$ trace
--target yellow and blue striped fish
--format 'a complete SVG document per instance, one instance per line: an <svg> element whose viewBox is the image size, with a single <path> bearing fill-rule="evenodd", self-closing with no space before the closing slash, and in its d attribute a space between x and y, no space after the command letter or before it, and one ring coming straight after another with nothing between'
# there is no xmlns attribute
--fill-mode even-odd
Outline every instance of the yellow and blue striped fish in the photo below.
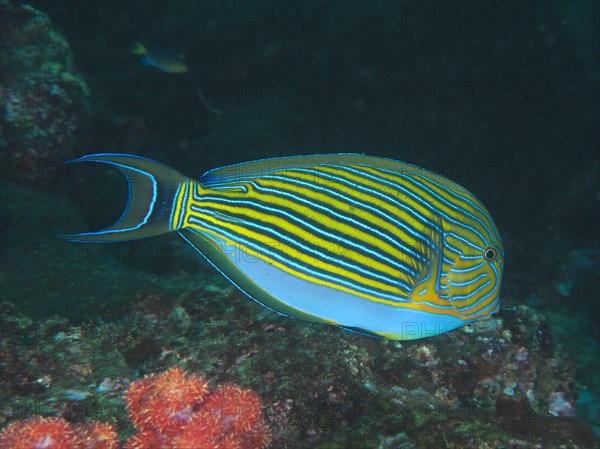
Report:
<svg viewBox="0 0 600 449"><path fill-rule="evenodd" d="M62 236L76 242L118 242L177 232L234 284L253 299L272 310L292 317L333 324L347 329L395 340L407 340L437 335L490 315L498 309L504 259L503 245L497 229L485 207L467 190L446 178L416 166L388 159L355 154L333 154L269 159L229 166L209 171L198 181L185 177L169 167L145 158L122 154L94 154L71 162L96 162L116 166L129 180L129 201L121 218L113 225L100 231Z"/></svg>

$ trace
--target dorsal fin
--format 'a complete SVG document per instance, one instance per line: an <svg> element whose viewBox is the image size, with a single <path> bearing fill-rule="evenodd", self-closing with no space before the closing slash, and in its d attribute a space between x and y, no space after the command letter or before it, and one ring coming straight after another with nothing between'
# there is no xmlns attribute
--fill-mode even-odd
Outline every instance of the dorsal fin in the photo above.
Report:
<svg viewBox="0 0 600 449"><path fill-rule="evenodd" d="M301 156L295 156L270 158L235 164L213 169L203 174L200 180L203 185L207 187L235 182L243 178L252 178L288 168L296 168L304 166L326 164L335 164L340 165L346 163L357 163L358 159L363 158L371 159L370 157L359 154L343 153L338 154L324 154Z"/></svg>
<svg viewBox="0 0 600 449"><path fill-rule="evenodd" d="M464 188L450 180L429 170L407 163L391 159L378 157L355 153L335 153L333 154L322 154L269 158L234 164L210 170L202 175L200 181L203 185L210 188L225 185L266 175L273 172L306 166L325 165L367 165L372 167L395 172L425 177L461 192L467 192Z"/></svg>

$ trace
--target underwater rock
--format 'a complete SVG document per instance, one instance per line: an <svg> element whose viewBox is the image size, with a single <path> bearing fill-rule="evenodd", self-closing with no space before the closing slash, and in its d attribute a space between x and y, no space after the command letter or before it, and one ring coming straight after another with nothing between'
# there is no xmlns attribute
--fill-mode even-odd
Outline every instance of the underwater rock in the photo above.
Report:
<svg viewBox="0 0 600 449"><path fill-rule="evenodd" d="M57 319L37 323L20 315L12 305L3 305L0 326L5 329L0 362L3 376L11 376L11 383L3 389L5 423L29 416L17 404L44 404L45 413L71 418L75 406L77 419L103 419L109 410L122 439L131 431L121 397L125 378L163 370L175 364L191 372L202 372L216 383L236 383L252 389L263 398L265 417L273 436L272 448L437 448L442 447L593 448L597 441L588 426L573 416L576 402L573 365L560 344L555 343L545 318L530 307L506 305L495 317L433 338L402 342L373 339L330 327L274 317L240 295L226 290L199 288L174 299L145 292L130 313L117 322L69 326ZM85 392L75 401L68 391ZM22 338L33 331L36 338Z"/></svg>
<svg viewBox="0 0 600 449"><path fill-rule="evenodd" d="M496 421L500 427L513 434L528 437L536 435L544 435L546 440L551 441L575 442L583 447L593 447L597 442L591 429L578 419L570 417L556 417L540 416L532 410L527 400L511 398L500 396L496 402Z"/></svg>
<svg viewBox="0 0 600 449"><path fill-rule="evenodd" d="M43 186L55 182L63 162L74 155L79 129L90 115L88 86L75 67L69 43L53 26L47 15L29 5L12 3L6 0L0 0L2 23L0 46L0 70L2 77L0 88L1 113L0 118L0 156L3 163L2 178Z"/></svg>

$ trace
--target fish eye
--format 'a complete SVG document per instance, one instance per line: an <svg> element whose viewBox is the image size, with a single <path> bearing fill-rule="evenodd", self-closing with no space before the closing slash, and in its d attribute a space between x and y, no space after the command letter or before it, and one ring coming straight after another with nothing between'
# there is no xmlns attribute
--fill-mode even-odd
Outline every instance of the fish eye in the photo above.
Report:
<svg viewBox="0 0 600 449"><path fill-rule="evenodd" d="M487 247L483 252L483 256L486 261L492 261L496 259L498 254L497 250L493 247Z"/></svg>

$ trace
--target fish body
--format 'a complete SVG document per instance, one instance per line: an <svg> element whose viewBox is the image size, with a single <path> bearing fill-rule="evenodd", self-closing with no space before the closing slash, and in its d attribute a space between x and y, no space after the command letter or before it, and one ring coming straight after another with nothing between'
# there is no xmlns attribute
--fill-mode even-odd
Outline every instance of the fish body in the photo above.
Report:
<svg viewBox="0 0 600 449"><path fill-rule="evenodd" d="M157 46L147 48L143 44L136 42L131 49L131 53L141 56L140 63L146 66L151 66L168 73L175 74L187 72L187 67L185 63L183 55L165 47Z"/></svg>
<svg viewBox="0 0 600 449"><path fill-rule="evenodd" d="M198 180L187 178L168 167L147 159L129 155L100 154L85 156L75 161L98 162L116 166L129 180L130 200L120 220L104 230L64 236L70 240L82 242L115 242L177 232L234 284L253 299L272 310L291 317L337 325L346 329L396 340L407 340L437 335L490 315L498 309L504 259L504 250L498 231L487 210L470 192L447 178L416 166L393 160L354 154L336 154L269 159L229 166L209 171Z"/></svg>

